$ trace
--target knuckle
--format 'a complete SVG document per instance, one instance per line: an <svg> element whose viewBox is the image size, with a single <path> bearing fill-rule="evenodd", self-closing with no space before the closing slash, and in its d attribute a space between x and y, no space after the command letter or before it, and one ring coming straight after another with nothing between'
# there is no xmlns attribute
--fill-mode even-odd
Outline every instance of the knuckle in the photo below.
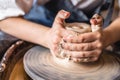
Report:
<svg viewBox="0 0 120 80"><path fill-rule="evenodd" d="M102 43L98 43L97 46L97 48L101 49L103 47Z"/></svg>
<svg viewBox="0 0 120 80"><path fill-rule="evenodd" d="M93 60L93 61L97 61L98 59L98 57L94 57Z"/></svg>
<svg viewBox="0 0 120 80"><path fill-rule="evenodd" d="M92 46L96 48L101 49L103 46L102 42L99 40L97 40L93 42L92 45Z"/></svg>

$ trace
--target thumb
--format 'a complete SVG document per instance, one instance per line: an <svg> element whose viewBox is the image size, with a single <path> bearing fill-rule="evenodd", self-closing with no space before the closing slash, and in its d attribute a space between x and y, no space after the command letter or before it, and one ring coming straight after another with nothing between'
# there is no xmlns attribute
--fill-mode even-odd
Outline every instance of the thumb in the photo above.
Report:
<svg viewBox="0 0 120 80"><path fill-rule="evenodd" d="M56 25L52 27L63 27L64 25L64 20L68 18L70 15L70 13L64 10L60 10L57 14L54 21L53 25Z"/></svg>

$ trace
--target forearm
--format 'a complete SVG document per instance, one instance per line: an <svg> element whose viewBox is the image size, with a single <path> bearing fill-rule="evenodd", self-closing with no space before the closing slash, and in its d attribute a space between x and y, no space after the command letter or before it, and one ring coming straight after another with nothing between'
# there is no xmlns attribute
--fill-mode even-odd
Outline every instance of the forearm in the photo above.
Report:
<svg viewBox="0 0 120 80"><path fill-rule="evenodd" d="M29 21L25 20L21 18L9 18L0 22L0 29L5 32L16 37L24 40L27 41L37 44L42 45L46 47L48 47L46 43L46 39L47 40L45 36L47 31L49 30L49 28L39 24L33 23Z"/></svg>
<svg viewBox="0 0 120 80"><path fill-rule="evenodd" d="M103 30L103 32L105 33L105 37L107 37L103 39L106 39L103 41L107 44L105 45L108 45L120 40L120 18L117 18L116 20L111 23L108 27Z"/></svg>

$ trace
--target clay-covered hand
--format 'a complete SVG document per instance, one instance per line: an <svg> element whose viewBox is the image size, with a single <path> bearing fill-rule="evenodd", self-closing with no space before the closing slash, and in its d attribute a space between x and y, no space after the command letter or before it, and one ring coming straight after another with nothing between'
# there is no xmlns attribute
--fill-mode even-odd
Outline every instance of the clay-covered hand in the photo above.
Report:
<svg viewBox="0 0 120 80"><path fill-rule="evenodd" d="M70 36L66 38L63 39L68 43L65 43L62 45L64 49L68 50L67 51L66 54L71 56L71 57L75 62L77 61L84 62L82 58L85 58L90 59L88 60L85 59L85 63L86 62L90 61L89 62L98 60L99 57L102 51L103 46L101 45L103 45L102 42L102 34L98 32L91 32L87 33L84 33L79 35L78 37L74 36ZM69 51L70 50L72 51Z"/></svg>
<svg viewBox="0 0 120 80"><path fill-rule="evenodd" d="M64 20L68 18L70 15L70 13L66 11L62 10L60 10L56 16L51 29L49 31L48 29L47 36L47 44L53 56L57 56L59 52L59 44L63 36L64 34L65 36L66 30L64 27ZM44 34L43 35L44 37Z"/></svg>
<svg viewBox="0 0 120 80"><path fill-rule="evenodd" d="M71 35L64 37L64 41L68 42L66 43L65 43L62 45L65 50L66 50L66 54L71 56L71 59L76 62L91 62L96 61L98 60L103 48L103 40L102 42L103 38L102 31L101 29L103 21L101 16L100 16L96 14L94 15L93 16L90 21L91 25L91 28L95 30L92 30L92 32L84 33L77 36L71 36Z"/></svg>

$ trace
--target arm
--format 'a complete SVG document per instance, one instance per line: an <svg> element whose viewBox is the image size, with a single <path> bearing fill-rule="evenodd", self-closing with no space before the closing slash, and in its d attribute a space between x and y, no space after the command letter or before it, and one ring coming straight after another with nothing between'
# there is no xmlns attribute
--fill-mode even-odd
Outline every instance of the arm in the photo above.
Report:
<svg viewBox="0 0 120 80"><path fill-rule="evenodd" d="M115 43L115 42L120 40L120 17L115 20L107 27L103 30L104 36L104 40L105 46L108 46L110 44Z"/></svg>
<svg viewBox="0 0 120 80"><path fill-rule="evenodd" d="M22 16L29 12L32 7L36 2L33 2L36 0L32 1L34 0L4 0L6 1L1 0L0 3L1 7L0 5L0 28L2 31L12 35L21 39L32 42L38 44L40 44L46 47L47 47L46 43L45 38L42 34L47 35L45 34L49 28L46 27L42 25L39 25L35 23L33 23L22 18L23 17L19 17L17 16ZM48 2L46 0L45 1L41 1L40 4Z"/></svg>
<svg viewBox="0 0 120 80"><path fill-rule="evenodd" d="M45 26L39 24L33 23L29 21L25 20L24 19L19 17L15 18L9 18L1 21L0 24L0 29L3 31L16 37L27 41L41 45L42 45L50 49L53 55L57 55L58 53L58 46L60 41L64 34L65 36L66 32L66 29L65 31L64 26L63 24L65 19L69 17L70 13L63 10L62 10L60 11L59 11L52 26L52 28L49 28Z"/></svg>
<svg viewBox="0 0 120 80"><path fill-rule="evenodd" d="M17 17L19 18L10 18L0 21L0 29L5 32L14 36L21 39L32 42L38 44L42 45L46 47L48 47L46 43L46 41L45 37L46 33L49 29L49 28L42 25L41 25L34 23L28 21L23 19L24 18Z"/></svg>

